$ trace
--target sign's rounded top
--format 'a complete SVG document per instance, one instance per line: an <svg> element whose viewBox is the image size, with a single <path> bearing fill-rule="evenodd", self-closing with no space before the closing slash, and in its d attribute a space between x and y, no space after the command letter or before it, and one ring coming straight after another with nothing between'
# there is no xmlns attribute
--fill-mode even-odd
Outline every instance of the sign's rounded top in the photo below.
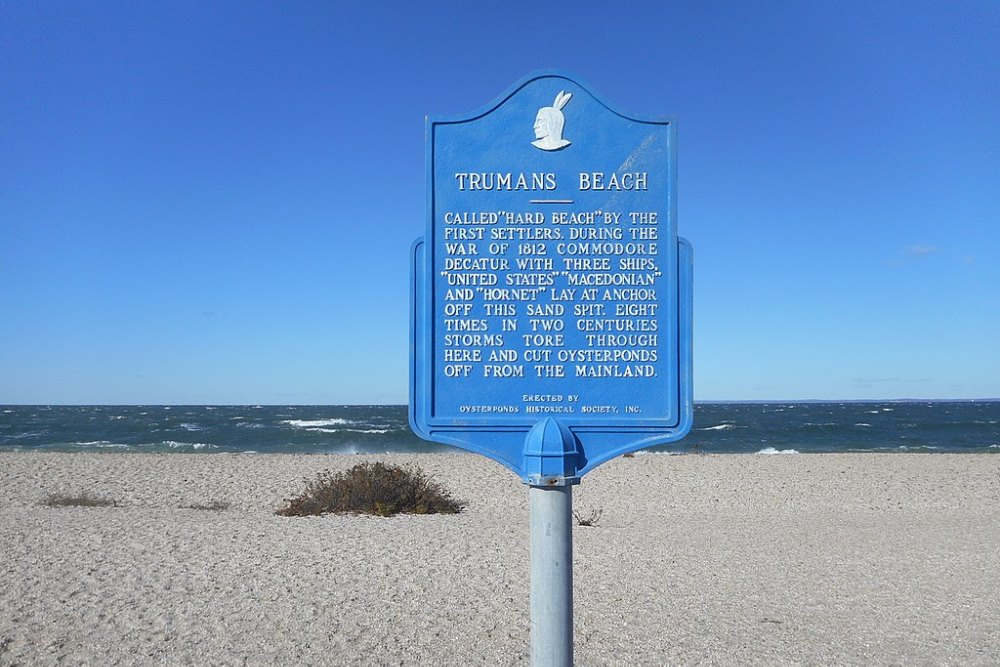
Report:
<svg viewBox="0 0 1000 667"><path fill-rule="evenodd" d="M475 120L491 113L524 89L544 80L561 79L566 82L563 92L571 97L574 92L584 92L609 111L627 120L649 123L672 123L676 120L671 116L646 116L623 112L612 105L608 100L598 93L584 79L559 69L540 69L526 75L507 88L487 104L469 113L462 114L428 116L428 123L454 123ZM562 110L558 105L561 99L555 99L552 108ZM568 101L568 97L562 100L564 106Z"/></svg>

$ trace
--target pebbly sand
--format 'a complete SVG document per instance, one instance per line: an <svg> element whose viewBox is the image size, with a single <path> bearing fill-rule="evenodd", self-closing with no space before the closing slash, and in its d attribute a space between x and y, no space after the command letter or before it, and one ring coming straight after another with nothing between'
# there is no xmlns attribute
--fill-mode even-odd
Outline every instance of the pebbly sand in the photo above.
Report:
<svg viewBox="0 0 1000 667"><path fill-rule="evenodd" d="M485 458L469 454L359 456L71 454L0 453L0 665L529 665L527 489L510 473ZM577 665L832 665L1000 665L1000 455L835 454L778 456L645 455L611 462L590 473L574 491L574 506L579 512L604 511L596 527L575 527L575 652ZM322 469L345 469L363 459L419 464L469 505L461 515L376 517L331 515L312 518L279 518L273 510ZM116 500L116 507L52 508L41 506L47 494L86 492ZM214 500L230 503L225 510L188 509Z"/></svg>

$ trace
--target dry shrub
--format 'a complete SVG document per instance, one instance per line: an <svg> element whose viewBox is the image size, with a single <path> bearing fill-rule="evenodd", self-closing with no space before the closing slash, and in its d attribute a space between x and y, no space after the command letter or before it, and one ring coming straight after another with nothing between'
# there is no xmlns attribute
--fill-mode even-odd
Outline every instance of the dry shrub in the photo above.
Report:
<svg viewBox="0 0 1000 667"><path fill-rule="evenodd" d="M579 526L588 527L596 526L603 513L603 509L598 509L596 510L592 510L589 516L584 516L576 511L574 509L573 514L577 521Z"/></svg>
<svg viewBox="0 0 1000 667"><path fill-rule="evenodd" d="M361 513L382 516L390 516L398 513L427 514L440 513L451 514L460 512L465 504L453 499L448 491L425 475L419 468L412 466L405 467L366 462L355 465L348 471L319 473L315 480L305 480L306 488L301 495L285 500L285 505L276 513L285 516L311 516L329 513Z"/></svg>
<svg viewBox="0 0 1000 667"><path fill-rule="evenodd" d="M213 501L206 503L194 504L182 507L182 509L188 509L210 511L222 511L227 509L231 506L228 502L222 501Z"/></svg>
<svg viewBox="0 0 1000 667"><path fill-rule="evenodd" d="M76 495L54 494L49 494L44 502L45 505L51 507L98 507L117 506L116 501L109 499L92 495L87 493Z"/></svg>

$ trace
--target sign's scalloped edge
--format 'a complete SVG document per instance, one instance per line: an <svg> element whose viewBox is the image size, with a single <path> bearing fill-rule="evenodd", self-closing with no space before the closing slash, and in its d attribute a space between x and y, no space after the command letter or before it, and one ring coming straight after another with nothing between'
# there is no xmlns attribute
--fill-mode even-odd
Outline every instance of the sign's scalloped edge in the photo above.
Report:
<svg viewBox="0 0 1000 667"><path fill-rule="evenodd" d="M470 112L455 114L443 114L427 115L425 121L429 138L430 128L435 124L449 124L473 121L483 117L497 109L520 90L536 80L544 78L558 78L567 80L582 88L599 103L611 112L621 117L634 122L676 125L677 120L675 115L652 116L626 112L618 108L591 86L587 81L560 69L551 68L537 70L526 75L507 87L504 91L482 106Z"/></svg>

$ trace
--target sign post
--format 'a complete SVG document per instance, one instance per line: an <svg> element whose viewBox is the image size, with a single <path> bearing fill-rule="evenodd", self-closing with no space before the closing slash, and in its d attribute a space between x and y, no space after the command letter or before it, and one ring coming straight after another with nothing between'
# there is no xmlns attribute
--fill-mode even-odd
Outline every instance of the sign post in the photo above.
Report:
<svg viewBox="0 0 1000 667"><path fill-rule="evenodd" d="M530 518L530 605L532 664L538 666L568 666L573 664L572 539L572 485L552 487L529 486Z"/></svg>
<svg viewBox="0 0 1000 667"><path fill-rule="evenodd" d="M692 426L692 254L676 227L676 125L672 118L645 118L621 113L573 76L557 71L541 71L527 76L471 115L428 118L426 132L427 209L425 235L412 244L410 422L418 436L486 455L512 470L528 485L531 504L532 649L535 665L572 665L571 489L587 471L621 454L682 439Z"/></svg>

